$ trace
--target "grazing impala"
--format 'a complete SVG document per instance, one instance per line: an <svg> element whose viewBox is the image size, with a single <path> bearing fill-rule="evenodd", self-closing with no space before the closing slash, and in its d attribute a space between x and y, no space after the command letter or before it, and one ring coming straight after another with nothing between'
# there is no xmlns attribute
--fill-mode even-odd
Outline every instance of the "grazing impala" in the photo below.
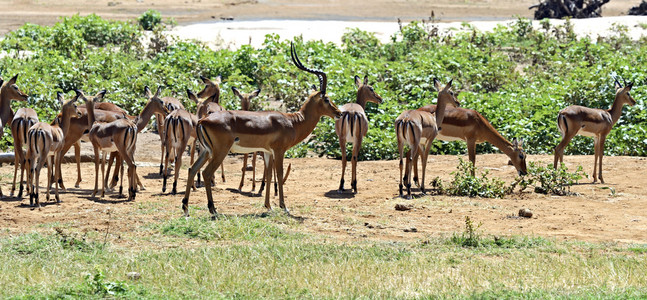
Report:
<svg viewBox="0 0 647 300"><path fill-rule="evenodd" d="M440 127L436 124L442 124L444 116L443 113L447 105L459 106L460 105L451 89L452 80L443 88L438 80L434 78L434 85L439 92L437 97L438 111L435 115L425 111L417 110L409 110L402 113L396 119L395 124L395 128L398 141L398 147L400 158L399 166L400 170L400 175L399 194L403 197L403 169L404 145L408 145L410 149L406 155L406 176L404 178L407 190L407 198L411 199L411 175L411 161L419 154L422 158L422 183L420 187L421 192L425 194L424 186L427 160L431 144L436 137Z"/></svg>
<svg viewBox="0 0 647 300"><path fill-rule="evenodd" d="M469 160L475 165L476 151L476 144L484 142L489 142L500 150L509 157L511 163L516 169L519 175L527 175L526 160L526 155L523 149L523 141L518 142L516 138L511 143L498 133L488 120L475 110L456 107L447 107L444 113L444 117L441 125L442 129L438 134L437 139L445 141L465 140L467 144ZM419 157L415 156L413 161L414 175L413 180L418 185L418 175L416 162ZM436 105L429 105L418 109L431 113L435 113L437 108Z"/></svg>
<svg viewBox="0 0 647 300"><path fill-rule="evenodd" d="M49 201L49 196L52 177L52 168L54 173L55 195L56 201L60 202L58 191L59 186L58 181L61 177L61 173L51 166L59 165L64 153L61 151L65 142L65 137L70 127L70 119L74 117L81 117L80 113L77 109L76 103L78 95L68 101L64 102L63 98L63 94L59 92L57 98L62 107L62 114L60 121L53 125L43 122L39 122L34 125L28 130L27 148L27 153L26 157L28 172L28 183L30 195L30 206L36 205L40 207L38 192L40 170L47 160L48 170L48 179L46 200ZM50 158L50 153L54 154L54 164Z"/></svg>
<svg viewBox="0 0 647 300"><path fill-rule="evenodd" d="M198 140L203 146L205 150L200 155L189 171L185 196L182 202L183 211L188 217L188 202L194 177L200 167L209 159L209 162L203 172L205 183L211 182L215 171L230 151L236 153L247 153L255 151L263 151L266 159L265 173L266 181L265 208L271 209L269 198L270 194L270 184L272 180L272 171L275 167L278 178L283 178L283 161L285 152L290 148L303 140L313 131L321 116L340 117L341 113L326 94L327 78L324 72L304 67L297 56L294 45L291 45L291 55L293 63L301 70L317 75L320 83L320 91L311 93L299 111L295 113L285 113L273 111L250 112L246 111L226 111L213 113L199 121L197 129ZM211 184L205 184L209 211L214 217L217 213L213 201ZM281 208L288 212L284 202L283 181L278 179L279 197L279 204Z"/></svg>
<svg viewBox="0 0 647 300"><path fill-rule="evenodd" d="M562 162L565 148L575 135L589 136L594 138L594 161L593 182L596 183L598 178L604 184L602 173L602 160L604 152L604 145L606 137L619 119L622 113L622 109L625 104L633 106L636 102L629 93L633 86L633 83L625 83L623 87L616 78L615 83L616 94L614 102L610 109L597 109L574 105L561 110L558 115L557 124L563 139L554 149L554 168L557 168L558 162ZM599 163L599 173L596 172L598 168Z"/></svg>
<svg viewBox="0 0 647 300"><path fill-rule="evenodd" d="M339 189L340 193L344 191L344 178L347 161L346 156L346 142L350 141L353 145L351 161L352 167L352 177L351 186L354 193L357 193L357 184L356 169L357 161L362 141L368 130L368 120L364 110L367 102L372 102L378 104L382 103L382 99L374 90L372 86L368 85L368 76L364 77L363 83L359 76L354 76L355 82L358 89L355 103L349 103L340 107L343 116L335 121L335 131L338 137L341 150L342 162L342 172Z"/></svg>

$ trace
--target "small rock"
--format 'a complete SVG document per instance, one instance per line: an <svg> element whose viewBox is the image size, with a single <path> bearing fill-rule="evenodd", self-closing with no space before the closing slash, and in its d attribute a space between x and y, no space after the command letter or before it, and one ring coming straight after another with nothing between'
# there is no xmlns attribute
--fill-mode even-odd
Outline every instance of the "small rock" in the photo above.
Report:
<svg viewBox="0 0 647 300"><path fill-rule="evenodd" d="M526 208L521 208L523 209L520 209L518 214L520 217L531 218L533 215L532 211Z"/></svg>
<svg viewBox="0 0 647 300"><path fill-rule="evenodd" d="M417 232L417 228L413 227L409 228L404 229L404 232Z"/></svg>
<svg viewBox="0 0 647 300"><path fill-rule="evenodd" d="M395 206L395 210L402 211L407 211L412 209L412 206L410 205L400 204L396 204Z"/></svg>
<svg viewBox="0 0 647 300"><path fill-rule="evenodd" d="M137 280L141 278L141 274L138 272L130 272L126 274L128 279L133 280Z"/></svg>

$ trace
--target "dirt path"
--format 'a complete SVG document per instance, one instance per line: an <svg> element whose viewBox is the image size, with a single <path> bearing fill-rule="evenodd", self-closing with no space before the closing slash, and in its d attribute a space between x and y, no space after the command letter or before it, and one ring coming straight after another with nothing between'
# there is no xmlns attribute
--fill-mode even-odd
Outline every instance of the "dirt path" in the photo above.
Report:
<svg viewBox="0 0 647 300"><path fill-rule="evenodd" d="M464 230L464 219L467 215L481 225L482 232L497 235L514 235L518 234L593 241L643 243L647 240L647 211L641 208L647 206L646 180L643 175L647 172L647 159L639 157L605 157L605 178L608 184L590 184L588 178L573 188L580 196L556 197L526 192L499 199L435 196L406 200L397 197L398 175L398 161L359 162L359 191L357 195L337 193L340 170L340 161L322 158L288 159L287 163L292 163L292 172L285 188L287 204L293 214L304 219L299 230L324 235L339 241L369 239L373 240L406 241L422 239L431 236L445 236ZM137 172L143 177L147 189L139 194L133 203L109 193L105 201L89 198L90 190L93 186L94 164L82 163L83 182L80 189L72 188L62 194L63 204L46 204L41 210L31 210L27 205L29 200L6 199L0 200L0 226L5 234L13 234L49 230L53 227L71 227L85 232L102 231L109 220L115 239L131 235L146 236L151 234L150 228L161 221L181 217L180 206L182 195L160 194L162 179L157 175L159 146L156 134L146 133L139 140L137 160L140 165ZM218 183L215 192L215 206L223 215L249 215L264 213L263 197L250 193L251 179L247 180L243 193L236 191L240 178L241 156L231 156L226 159L227 183ZM489 169L491 175L512 182L515 172L513 167L507 165L507 159L502 153L477 156L477 167ZM437 176L448 182L459 160L456 156L431 156L428 167L428 179ZM191 193L190 206L199 210L193 212L193 216L205 218L208 214L204 189ZM593 156L569 156L564 159L570 169L581 163L589 173L592 166ZM3 189L7 195L14 166L4 164L0 169ZM65 164L64 177L69 188L77 177L73 164ZM531 209L536 215L531 219L512 218L522 206ZM529 156L529 161L548 163L553 160L549 155ZM413 205L413 210L401 212L393 208L398 203ZM187 172L185 160L178 189L183 190ZM277 207L279 198L273 197L272 204ZM414 226L418 232L404 232ZM132 239L123 239L127 244Z"/></svg>
<svg viewBox="0 0 647 300"><path fill-rule="evenodd" d="M366 1L351 1L325 0L316 2L296 0L216 0L212 1L194 0L177 1L173 0L76 0L54 1L18 0L0 0L0 36L17 28L26 22L47 25L55 23L60 16L67 16L79 13L83 15L94 13L106 18L125 20L134 19L148 9L154 9L160 11L164 17L172 17L181 24L210 21L219 21L223 18L233 18L237 20L275 19L370 21L395 21L398 17L405 21L425 19L430 16L432 10L443 21L505 20L517 16L532 17L533 11L527 9L538 0L487 0L453 1L446 0L434 1L384 0ZM614 0L603 7L603 16L617 16L625 14L629 8L640 3L636 0Z"/></svg>

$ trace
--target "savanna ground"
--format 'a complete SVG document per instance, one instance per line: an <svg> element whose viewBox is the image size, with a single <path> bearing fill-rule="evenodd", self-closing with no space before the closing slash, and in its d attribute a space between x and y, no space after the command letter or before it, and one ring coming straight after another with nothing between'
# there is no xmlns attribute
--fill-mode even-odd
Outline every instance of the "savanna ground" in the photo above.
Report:
<svg viewBox="0 0 647 300"><path fill-rule="evenodd" d="M83 181L79 189L72 188L77 173L73 164L64 164L63 173L69 190L62 194L62 204L46 203L42 209L30 209L27 199L3 199L0 203L0 224L3 238L0 265L5 271L0 276L4 296L79 297L116 295L130 297L412 297L429 296L452 297L593 297L644 296L647 276L641 271L646 262L647 223L645 181L646 159L641 157L605 157L605 184L591 184L587 178L571 188L575 196L560 197L526 192L513 194L501 199L437 196L427 196L406 200L397 196L398 164L396 160L359 162L359 194L337 193L341 161L323 158L286 159L293 167L285 187L286 201L292 216L279 212L277 197L271 197L275 212L267 214L261 196L251 193L250 171L242 193L237 191L242 165L241 156L228 156L225 161L226 182L222 183L218 172L214 195L216 207L221 215L214 222L209 219L204 188L190 194L190 219L184 219L180 209L182 195L161 194L162 179L158 174L159 138L153 133L144 133L138 141L138 172L147 187L131 203L111 192L104 200L90 198L94 171L94 163L82 163ZM477 166L508 182L513 181L516 173L503 154L477 155ZM430 155L427 182L436 176L449 183L459 157ZM566 156L566 164L571 170L582 164L590 174L593 156ZM13 167L5 164L1 169L3 190L7 195ZM466 228L465 217L473 221L472 231L481 246L469 247L470 229ZM180 175L179 190L184 190L188 161L186 157ZM530 208L535 214L529 219L516 217L521 207ZM553 157L534 154L529 160L549 164ZM410 205L410 211L395 211L395 204ZM91 146L83 143L84 152Z"/></svg>

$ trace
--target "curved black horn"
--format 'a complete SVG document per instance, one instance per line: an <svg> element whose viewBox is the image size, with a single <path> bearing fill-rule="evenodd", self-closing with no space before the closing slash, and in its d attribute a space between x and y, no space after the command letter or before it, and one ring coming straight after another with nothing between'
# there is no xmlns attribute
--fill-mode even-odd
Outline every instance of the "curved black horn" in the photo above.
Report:
<svg viewBox="0 0 647 300"><path fill-rule="evenodd" d="M616 85L620 87L623 87L618 80L617 76L612 76L614 80Z"/></svg>
<svg viewBox="0 0 647 300"><path fill-rule="evenodd" d="M291 41L291 57L294 64L300 69L307 72L317 75L320 83L320 91L324 96L326 92L327 82L327 78L326 74L322 71L318 70L310 69L304 66L303 65L299 59L294 45Z"/></svg>

